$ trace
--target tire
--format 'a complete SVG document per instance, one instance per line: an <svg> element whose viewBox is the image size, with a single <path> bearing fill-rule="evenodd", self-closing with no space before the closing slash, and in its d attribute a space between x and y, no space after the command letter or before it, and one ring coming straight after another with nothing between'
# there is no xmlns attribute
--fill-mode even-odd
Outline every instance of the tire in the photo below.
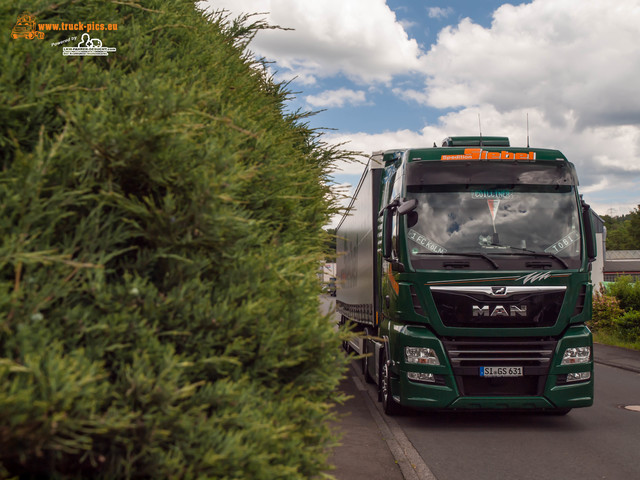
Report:
<svg viewBox="0 0 640 480"><path fill-rule="evenodd" d="M351 349L350 345L346 340L342 340L342 347L344 351L348 354L350 353ZM339 327L341 328L345 325L346 321L346 317L342 316L341 315L341 319L339 323Z"/></svg>
<svg viewBox="0 0 640 480"><path fill-rule="evenodd" d="M362 361L362 365L363 375L365 383L371 384L375 383L374 378L370 375L369 370L369 366L372 361L372 356L365 356L369 353L368 350L368 341L364 338L363 345L362 354L363 356ZM369 329L365 329L365 335L370 336L371 334Z"/></svg>
<svg viewBox="0 0 640 480"><path fill-rule="evenodd" d="M388 358L387 350L385 348L380 368L380 386L379 390L383 408L386 415L393 416L401 413L402 408L393 398L391 387L390 361Z"/></svg>

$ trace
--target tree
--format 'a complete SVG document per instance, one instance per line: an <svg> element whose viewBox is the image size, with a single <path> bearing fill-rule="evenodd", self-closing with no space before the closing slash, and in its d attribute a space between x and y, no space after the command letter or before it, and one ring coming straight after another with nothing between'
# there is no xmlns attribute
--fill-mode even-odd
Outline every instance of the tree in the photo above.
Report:
<svg viewBox="0 0 640 480"><path fill-rule="evenodd" d="M602 216L607 232L606 246L608 250L633 250L640 249L640 205L633 211L626 215L613 217L608 215Z"/></svg>
<svg viewBox="0 0 640 480"><path fill-rule="evenodd" d="M627 225L627 229L629 236L633 239L632 248L630 249L640 249L640 205L638 205L630 215L629 224Z"/></svg>
<svg viewBox="0 0 640 480"><path fill-rule="evenodd" d="M326 230L327 234L327 237L325 251L325 262L330 263L336 261L336 228L331 228Z"/></svg>
<svg viewBox="0 0 640 480"><path fill-rule="evenodd" d="M55 24L92 20L119 25L116 31L91 34L116 51L105 57L65 57L53 43L65 41L70 32L47 32L45 41L0 36L0 280L0 477L93 478L310 478L326 468L327 446L333 439L326 421L344 365L339 342L329 322L318 313L317 264L323 259L325 235L322 230L334 208L327 178L330 167L343 154L325 144L303 121L305 114L284 114L288 92L268 76L265 67L245 52L252 35L265 25L228 21L221 13L204 17L190 1L111 2L52 2L34 0L1 3L1 17L13 21L27 9L42 23Z"/></svg>

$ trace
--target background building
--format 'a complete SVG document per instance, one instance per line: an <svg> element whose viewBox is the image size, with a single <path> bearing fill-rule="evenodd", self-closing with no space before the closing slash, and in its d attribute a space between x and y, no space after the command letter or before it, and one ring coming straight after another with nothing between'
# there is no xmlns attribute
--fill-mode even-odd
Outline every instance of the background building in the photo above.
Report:
<svg viewBox="0 0 640 480"><path fill-rule="evenodd" d="M634 281L640 281L640 250L614 250L606 252L603 271L604 282L612 282L621 276L631 276Z"/></svg>

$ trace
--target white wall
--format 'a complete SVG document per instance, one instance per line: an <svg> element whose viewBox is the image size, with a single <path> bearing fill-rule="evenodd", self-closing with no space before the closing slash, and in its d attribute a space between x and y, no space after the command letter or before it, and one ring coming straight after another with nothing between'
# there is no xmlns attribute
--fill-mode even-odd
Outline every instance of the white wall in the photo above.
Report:
<svg viewBox="0 0 640 480"><path fill-rule="evenodd" d="M336 278L336 263L326 263L323 265L322 272L323 276L322 277L322 281L325 282L329 282L330 278L332 277Z"/></svg>

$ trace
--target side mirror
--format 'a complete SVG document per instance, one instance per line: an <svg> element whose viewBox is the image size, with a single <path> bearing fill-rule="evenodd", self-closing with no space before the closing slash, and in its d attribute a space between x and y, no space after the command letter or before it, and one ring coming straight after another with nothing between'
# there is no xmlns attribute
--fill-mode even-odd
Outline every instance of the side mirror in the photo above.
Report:
<svg viewBox="0 0 640 480"><path fill-rule="evenodd" d="M396 199L380 210L378 217L383 216L383 237L382 252L383 258L387 260L391 258L392 226L393 215L395 211L400 203L398 199Z"/></svg>
<svg viewBox="0 0 640 480"><path fill-rule="evenodd" d="M583 201L582 199L581 203L582 207L582 220L584 228L585 239L586 247L586 252L590 263L591 262L595 261L597 254L597 248L595 240L595 235L593 230L591 210L590 206Z"/></svg>
<svg viewBox="0 0 640 480"><path fill-rule="evenodd" d="M392 234L391 230L393 225L393 216L396 212L399 215L406 215L414 211L418 206L418 200L414 198L407 200L401 200L397 198L395 200L381 210L378 216L384 216L383 222L382 222L384 235L382 239L382 257L388 261L391 257L391 244Z"/></svg>
<svg viewBox="0 0 640 480"><path fill-rule="evenodd" d="M384 232L383 241L383 259L390 259L392 250L392 227L393 215L394 213L392 208L388 208L382 213L384 214L383 221L383 234Z"/></svg>
<svg viewBox="0 0 640 480"><path fill-rule="evenodd" d="M416 198L404 201L396 199L385 207L379 212L379 216L384 215L383 222L383 230L384 234L383 239L383 258L389 260L392 255L392 234L393 216L396 212L399 215L405 215L414 211L417 208L418 202ZM402 271L404 271L404 267L402 267Z"/></svg>
<svg viewBox="0 0 640 480"><path fill-rule="evenodd" d="M397 207L397 211L399 215L405 215L413 211L417 208L418 203L417 199L414 198L403 202Z"/></svg>
<svg viewBox="0 0 640 480"><path fill-rule="evenodd" d="M400 203L397 198L395 200L378 212L378 217L382 217L382 258L387 260L391 258L391 228L393 220L393 213Z"/></svg>

